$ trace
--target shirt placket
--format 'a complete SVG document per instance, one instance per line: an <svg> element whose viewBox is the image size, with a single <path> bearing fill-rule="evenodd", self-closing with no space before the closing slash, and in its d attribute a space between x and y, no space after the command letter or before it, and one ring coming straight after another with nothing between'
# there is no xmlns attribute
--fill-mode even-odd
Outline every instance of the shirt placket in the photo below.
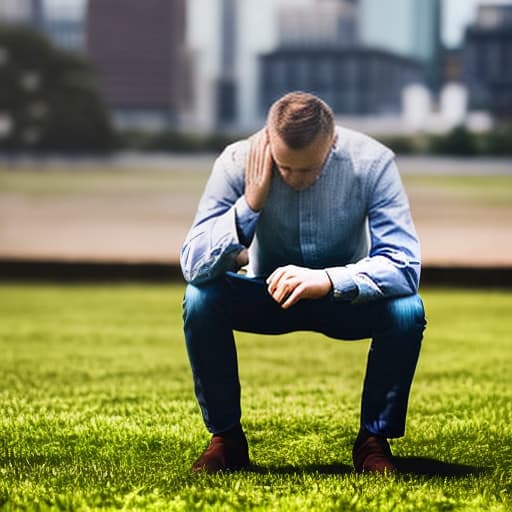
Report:
<svg viewBox="0 0 512 512"><path fill-rule="evenodd" d="M316 237L316 230L321 229L321 227L315 225L314 218L314 197L310 190L299 191L299 222L300 244L302 259L306 266L311 266L315 264L317 253L317 249L315 241Z"/></svg>

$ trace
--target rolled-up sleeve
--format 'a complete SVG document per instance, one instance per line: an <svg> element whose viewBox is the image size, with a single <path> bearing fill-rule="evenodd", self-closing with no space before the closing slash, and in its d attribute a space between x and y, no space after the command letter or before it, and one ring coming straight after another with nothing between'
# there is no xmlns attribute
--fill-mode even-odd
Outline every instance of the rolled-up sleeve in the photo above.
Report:
<svg viewBox="0 0 512 512"><path fill-rule="evenodd" d="M254 235L258 217L258 213L251 210L245 201L243 179L243 172L238 180L227 170L226 159L231 149L227 148L222 155L218 157L199 203L198 209L192 226L181 249L180 258L181 267L185 280L190 283L197 284L211 280L228 271L237 271L240 265L236 261L238 254L248 246Z"/></svg>
<svg viewBox="0 0 512 512"><path fill-rule="evenodd" d="M415 294L419 285L421 262L419 241L414 226L407 197L405 193L395 161L391 159L386 163L371 170L367 193L368 207L368 219L371 247L369 256L353 264L326 269L333 285L333 298L338 299L352 300L356 302L365 302L379 298Z"/></svg>

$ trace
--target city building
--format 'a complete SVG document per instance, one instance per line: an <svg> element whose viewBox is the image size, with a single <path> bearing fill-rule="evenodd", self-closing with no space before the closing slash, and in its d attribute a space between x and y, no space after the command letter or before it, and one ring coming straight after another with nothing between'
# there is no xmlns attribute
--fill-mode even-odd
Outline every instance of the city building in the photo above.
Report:
<svg viewBox="0 0 512 512"><path fill-rule="evenodd" d="M390 2L379 0L360 0L359 9L359 36L361 44L369 47L385 49L403 56L417 60L423 64L425 72L424 76L427 83L433 91L437 91L440 85L440 78L439 74L441 53L441 0L394 0Z"/></svg>
<svg viewBox="0 0 512 512"><path fill-rule="evenodd" d="M261 0L257 2L236 0L187 0L187 46L190 64L191 84L190 98L184 117L185 127L190 130L203 132L222 131L249 131L259 125L259 106L258 101L259 75L258 54L272 50L277 43L277 8L283 0ZM299 5L305 0L292 0Z"/></svg>
<svg viewBox="0 0 512 512"><path fill-rule="evenodd" d="M136 127L149 130L158 130L166 128L178 128L187 76L187 68L185 52L185 0L89 0L87 10L87 53L98 73L100 86L105 102L112 112L114 123L120 127Z"/></svg>
<svg viewBox="0 0 512 512"><path fill-rule="evenodd" d="M421 81L421 66L415 61L384 50L365 48L279 48L274 51L261 56L261 66L262 70L260 115L262 115L277 98L289 91L300 90L316 94L329 104L337 115L359 116L378 115L399 115L402 108L402 91L407 85Z"/></svg>
<svg viewBox="0 0 512 512"><path fill-rule="evenodd" d="M283 5L278 11L279 47L341 47L356 46L358 39L358 0L318 0L309 4L301 5Z"/></svg>
<svg viewBox="0 0 512 512"><path fill-rule="evenodd" d="M221 39L220 50L220 71L216 87L216 103L217 107L215 123L218 127L223 127L228 128L236 124L238 119L237 98L238 94L236 61L238 48L237 33L238 4L236 0L222 0L221 7L221 26L220 35Z"/></svg>
<svg viewBox="0 0 512 512"><path fill-rule="evenodd" d="M312 47L351 47L357 44L357 26L358 0L261 0L257 2L238 0L188 0L187 43L192 57L194 82L194 97L186 119L190 128L205 131L219 130L232 131L250 131L260 126L263 119L261 109L261 76L260 55L272 52L275 48Z"/></svg>
<svg viewBox="0 0 512 512"><path fill-rule="evenodd" d="M512 5L485 5L479 7L476 22L466 29L464 48L464 80L469 92L469 105L471 110L489 110L496 118L512 118Z"/></svg>
<svg viewBox="0 0 512 512"><path fill-rule="evenodd" d="M304 90L318 95L330 104L336 114L344 116L398 116L402 109L402 91L407 85L424 81L423 70L424 63L417 48L409 47L401 40L402 46L380 44L379 34L372 34L373 38L362 39L361 28L365 26L362 17L365 13L373 15L381 10L382 3L371 5L363 0L315 0L301 6L287 5L279 9L278 26L279 30L278 45L274 50L261 56L260 117L273 101L286 92L293 90Z"/></svg>

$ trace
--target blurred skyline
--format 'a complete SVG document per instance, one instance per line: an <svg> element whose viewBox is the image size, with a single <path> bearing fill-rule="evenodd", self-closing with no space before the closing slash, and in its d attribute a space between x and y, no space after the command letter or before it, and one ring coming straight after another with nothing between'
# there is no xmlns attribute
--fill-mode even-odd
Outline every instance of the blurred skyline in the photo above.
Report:
<svg viewBox="0 0 512 512"><path fill-rule="evenodd" d="M446 46L451 48L456 47L461 44L466 26L475 19L478 5L512 5L512 0L443 0L443 12L442 37L443 42Z"/></svg>
<svg viewBox="0 0 512 512"><path fill-rule="evenodd" d="M6 20L27 22L46 35L60 48L81 54L90 61L97 74L99 88L115 128L157 132L172 129L204 134L250 132L262 124L270 104L289 90L305 90L318 95L331 105L340 122L364 132L403 134L414 132L446 133L457 125L464 125L472 131L489 131L496 119L510 119L512 102L509 58L512 40L512 0L393 0L386 3L381 0L261 0L257 3L246 0L153 0L142 3L137 0L0 0Z"/></svg>
<svg viewBox="0 0 512 512"><path fill-rule="evenodd" d="M492 4L497 5L512 5L512 0L443 0L442 30L441 33L443 43L448 47L452 48L461 44L465 28L475 17L478 5ZM75 16L80 18L82 10L85 6L86 0L44 0L45 4L50 12L61 12L65 10L67 15L71 17ZM295 0L285 0L290 4L299 4L302 2ZM211 20L205 19L205 24Z"/></svg>

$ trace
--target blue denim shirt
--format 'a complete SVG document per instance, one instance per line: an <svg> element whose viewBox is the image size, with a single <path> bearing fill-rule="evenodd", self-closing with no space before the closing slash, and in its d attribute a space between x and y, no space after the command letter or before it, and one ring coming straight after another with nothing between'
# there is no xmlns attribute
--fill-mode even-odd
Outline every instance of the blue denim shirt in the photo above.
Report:
<svg viewBox="0 0 512 512"><path fill-rule="evenodd" d="M337 141L327 158L317 181L305 190L297 191L285 184L275 168L268 198L262 211L254 212L248 206L244 196L244 175L249 142L245 140L229 145L217 159L199 204L196 217L181 250L181 265L185 279L192 284L199 284L214 279L227 271L237 271L236 255L245 248L249 249L248 275L266 277L278 267L290 264L317 269L325 269L333 282L333 298L363 302L385 297L414 294L418 289L420 273L420 249L409 207L392 151L368 136L337 126Z"/></svg>

